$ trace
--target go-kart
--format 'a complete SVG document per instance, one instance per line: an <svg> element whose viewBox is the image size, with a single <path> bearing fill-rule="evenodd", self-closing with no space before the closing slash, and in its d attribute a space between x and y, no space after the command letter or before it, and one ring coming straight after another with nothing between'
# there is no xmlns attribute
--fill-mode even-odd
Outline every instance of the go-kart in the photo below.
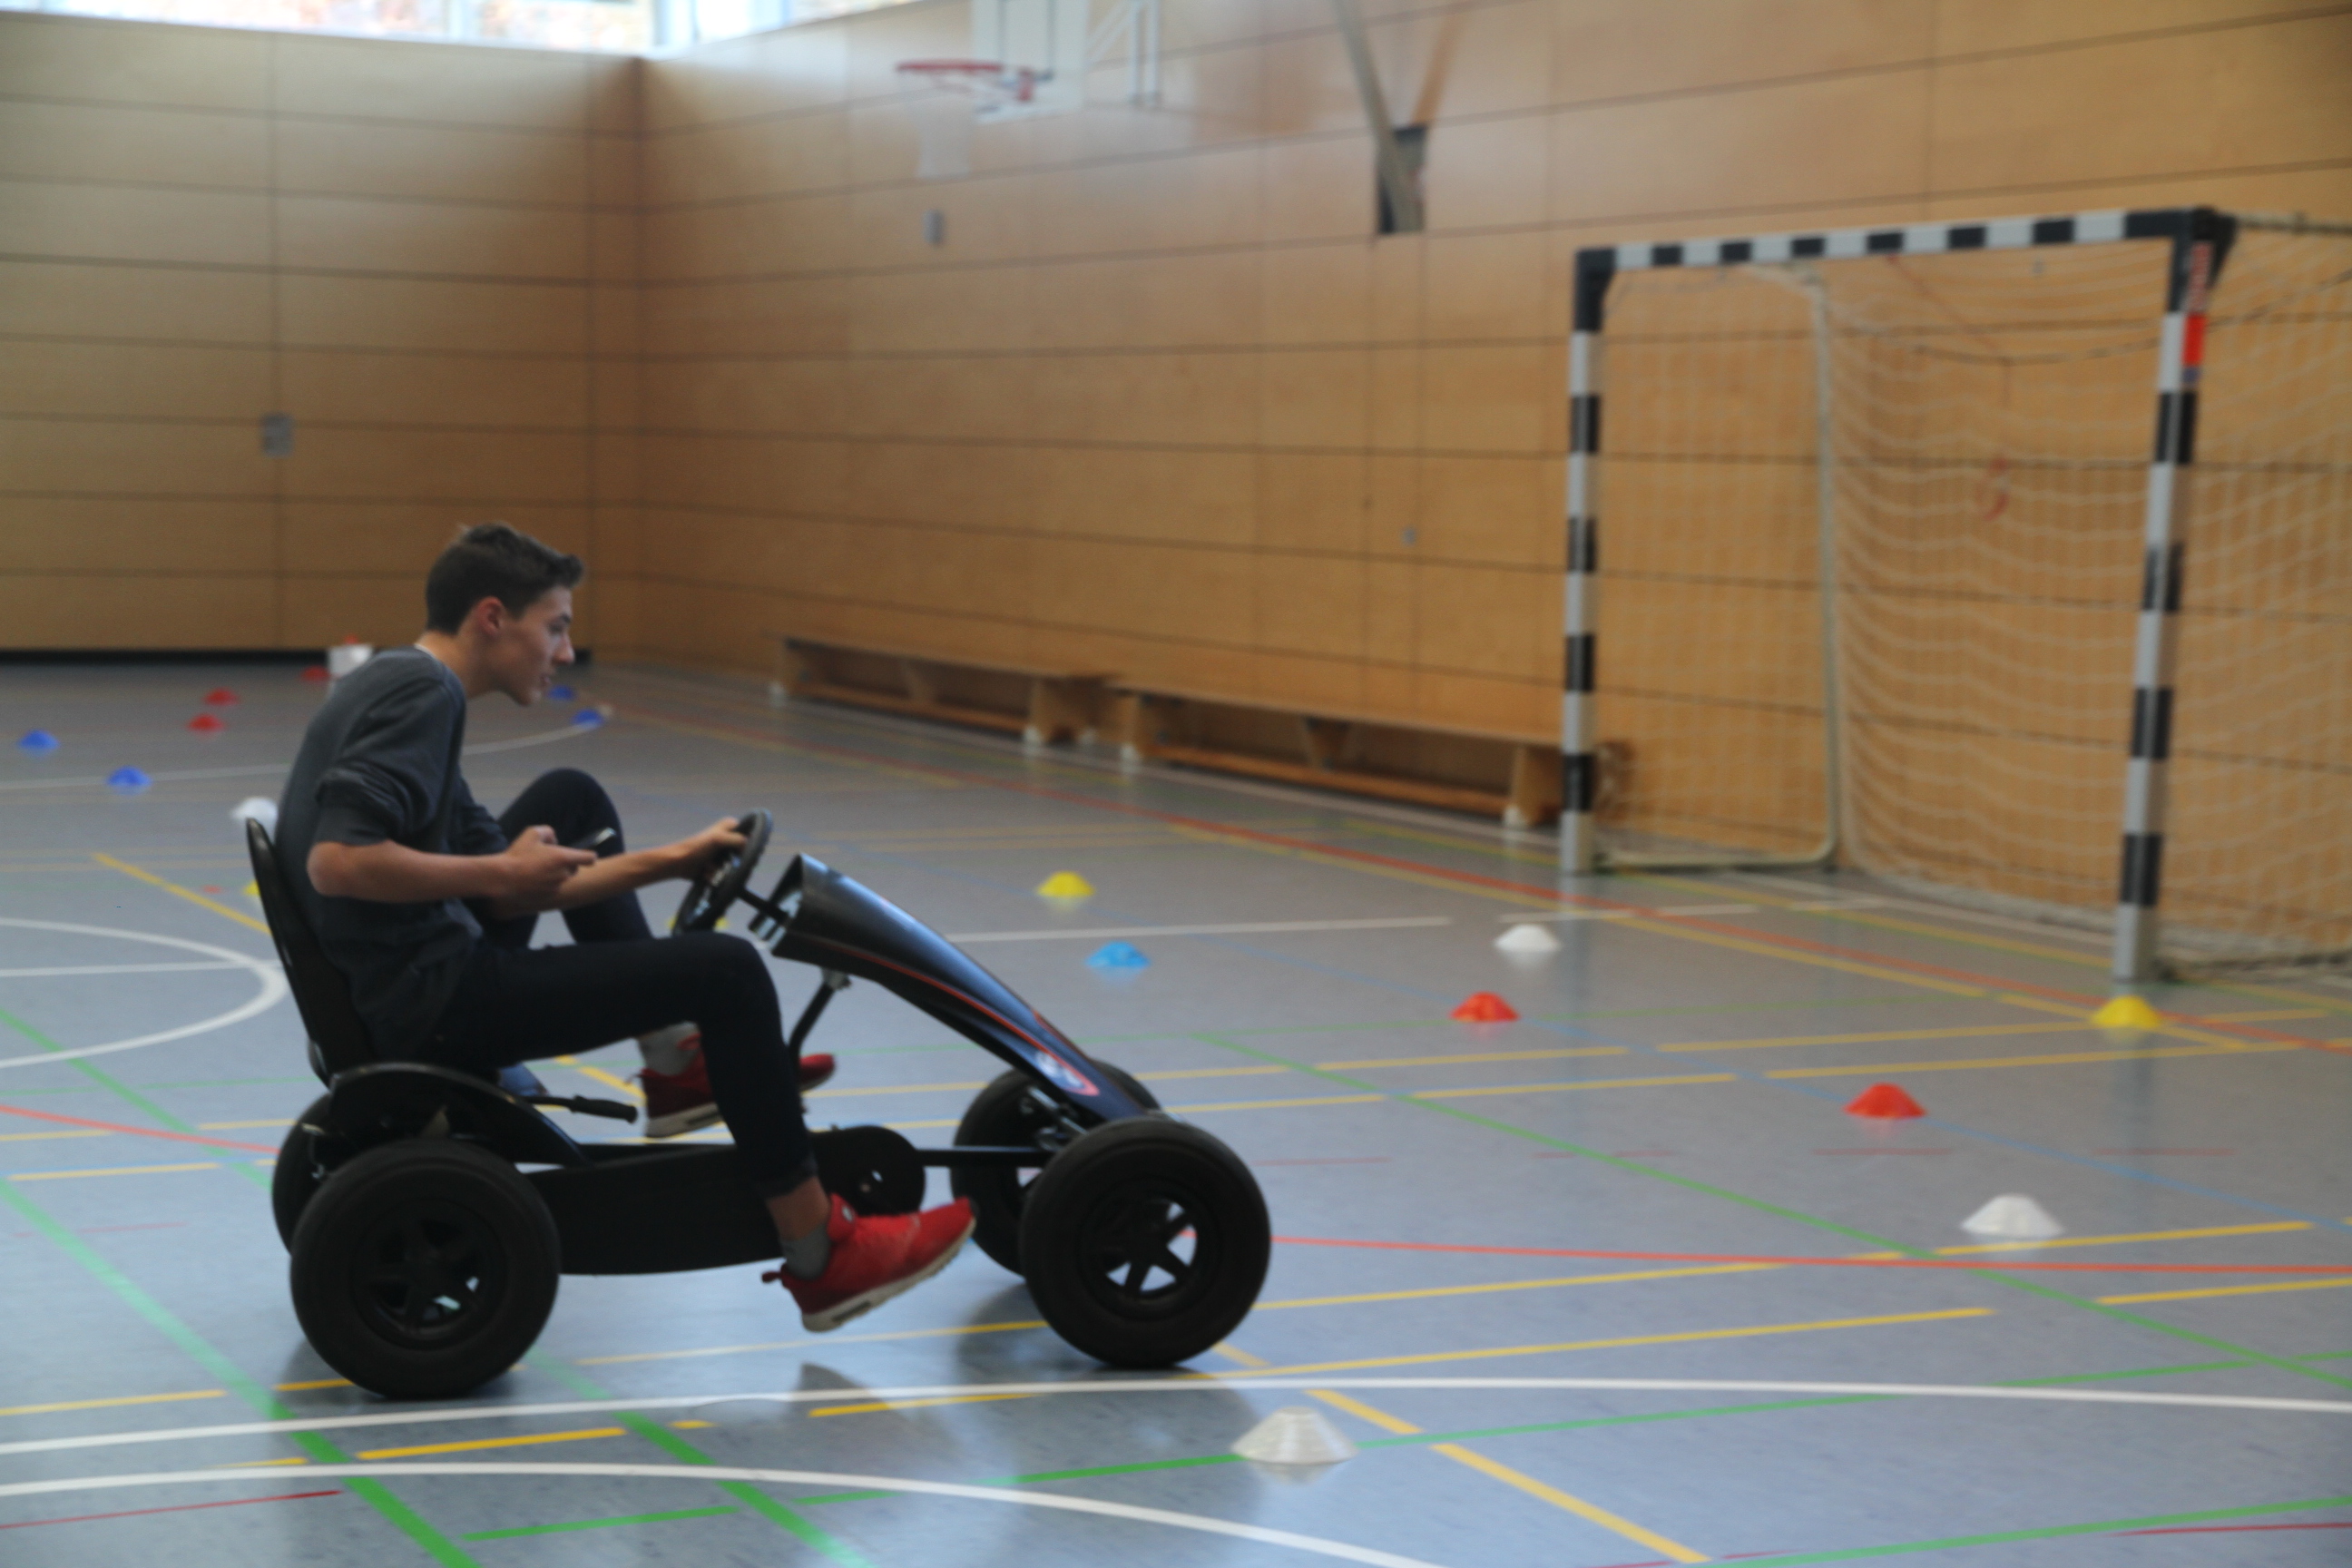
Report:
<svg viewBox="0 0 2352 1568"><path fill-rule="evenodd" d="M284 879L267 831L249 820L247 842L267 920L309 1037L310 1065L328 1088L287 1133L273 1175L273 1215L289 1251L291 1296L303 1331L325 1363L357 1385L394 1398L456 1397L510 1368L535 1341L552 1309L560 1274L644 1274L751 1264L781 1255L768 1210L745 1180L733 1145L576 1142L541 1108L634 1121L633 1105L551 1093L524 1068L488 1077L379 1056ZM823 976L790 1037L797 1052L835 995L856 976L879 984L1009 1064L970 1104L950 1148L922 1149L878 1125L813 1132L823 1184L864 1213L909 1213L922 1205L929 1166L946 1167L952 1190L973 1204L979 1248L1024 1279L1042 1317L1074 1348L1116 1367L1160 1368L1194 1357L1225 1337L1253 1307L1270 1258L1270 1221L1249 1169L1216 1137L1168 1117L1132 1076L1093 1058L954 945L872 891L807 856L795 856L764 900L748 889L772 828L764 811L740 819L745 845L688 888L672 931L709 930L739 901L751 910L751 932L778 957L815 966Z"/></svg>

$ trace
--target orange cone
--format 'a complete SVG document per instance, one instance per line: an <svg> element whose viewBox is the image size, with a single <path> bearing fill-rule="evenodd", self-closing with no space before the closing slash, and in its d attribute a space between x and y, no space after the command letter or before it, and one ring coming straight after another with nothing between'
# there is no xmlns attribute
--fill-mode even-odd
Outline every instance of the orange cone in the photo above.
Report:
<svg viewBox="0 0 2352 1568"><path fill-rule="evenodd" d="M1517 1021L1519 1016L1507 1002L1494 993L1480 992L1472 994L1451 1012L1450 1017L1456 1021L1480 1023Z"/></svg>
<svg viewBox="0 0 2352 1568"><path fill-rule="evenodd" d="M222 719L210 712L201 712L189 721L187 728L199 732L208 732L218 731L226 727Z"/></svg>
<svg viewBox="0 0 2352 1568"><path fill-rule="evenodd" d="M1844 1108L1848 1113L1858 1116L1890 1120L1925 1117L1927 1113L1904 1089L1890 1083L1871 1085Z"/></svg>

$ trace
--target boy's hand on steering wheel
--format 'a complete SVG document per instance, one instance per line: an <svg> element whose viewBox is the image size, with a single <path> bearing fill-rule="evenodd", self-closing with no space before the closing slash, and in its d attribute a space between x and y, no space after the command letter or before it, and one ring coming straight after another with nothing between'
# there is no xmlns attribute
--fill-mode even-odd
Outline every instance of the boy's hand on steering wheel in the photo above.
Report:
<svg viewBox="0 0 2352 1568"><path fill-rule="evenodd" d="M568 848L560 844L551 826L539 826L526 828L497 858L501 864L509 886L501 898L520 905L543 904L553 898L582 868L594 863L598 857L591 850Z"/></svg>
<svg viewBox="0 0 2352 1568"><path fill-rule="evenodd" d="M706 874L713 870L730 855L742 847L746 842L745 836L737 828L737 819L726 816L698 833L668 847L668 853L677 858L677 876L689 878Z"/></svg>

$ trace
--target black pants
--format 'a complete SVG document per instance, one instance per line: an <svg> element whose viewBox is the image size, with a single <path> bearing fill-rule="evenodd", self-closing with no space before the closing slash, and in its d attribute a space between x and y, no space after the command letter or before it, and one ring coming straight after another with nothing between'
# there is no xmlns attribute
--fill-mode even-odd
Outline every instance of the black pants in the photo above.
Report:
<svg viewBox="0 0 2352 1568"><path fill-rule="evenodd" d="M785 1041L776 994L759 948L741 939L712 931L654 938L634 892L562 912L574 945L531 949L537 915L492 920L476 910L485 934L425 1045L427 1060L468 1070L486 1071L531 1059L584 1051L683 1021L696 1022L716 1100L761 1196L780 1196L815 1173L815 1163L799 1098L797 1064ZM623 852L617 813L603 788L585 773L562 768L535 780L499 818L510 840L533 825L552 827L560 842L577 843L609 826L615 835L599 847L600 857Z"/></svg>

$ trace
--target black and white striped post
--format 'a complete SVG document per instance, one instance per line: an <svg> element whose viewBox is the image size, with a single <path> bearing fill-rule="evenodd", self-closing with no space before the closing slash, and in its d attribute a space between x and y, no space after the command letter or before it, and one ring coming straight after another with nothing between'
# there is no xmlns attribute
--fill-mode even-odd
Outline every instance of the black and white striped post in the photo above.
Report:
<svg viewBox="0 0 2352 1568"><path fill-rule="evenodd" d="M1561 731L1562 789L1559 854L1561 869L1581 876L1597 868L1593 811L1597 786L1593 706L1595 669L1594 577L1598 568L1598 534L1593 489L1601 434L1601 396L1597 388L1595 358L1616 257L1612 248L1594 248L1579 252L1574 283L1574 313L1569 359L1569 433L1564 604L1564 669Z"/></svg>
<svg viewBox="0 0 2352 1568"><path fill-rule="evenodd" d="M2155 979L2173 700L2172 677L2185 554L2184 545L2209 298L2235 234L2234 218L2202 208L2134 215L2147 237L2158 222L2169 224L2172 249L2167 272L2167 298L2158 348L2156 426L2147 493L2141 602L2135 644L2134 679L2113 967L2114 979L2127 985Z"/></svg>

